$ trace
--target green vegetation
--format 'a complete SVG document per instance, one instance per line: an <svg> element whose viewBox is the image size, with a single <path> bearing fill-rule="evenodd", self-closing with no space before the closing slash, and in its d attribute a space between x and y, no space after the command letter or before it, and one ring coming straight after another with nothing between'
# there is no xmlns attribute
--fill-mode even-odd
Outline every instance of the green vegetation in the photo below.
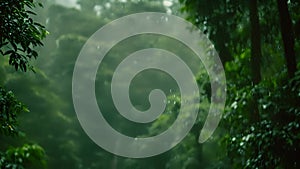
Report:
<svg viewBox="0 0 300 169"><path fill-rule="evenodd" d="M177 1L147 0L78 0L76 8L59 5L50 0L43 1L43 8L37 7L42 5L31 0L16 1L11 0L0 0L0 36L1 40L0 83L0 107L0 168L39 168L91 169L96 168L127 169L177 169L258 168L295 169L300 167L300 57L300 4L298 0L241 1L237 0L182 0ZM152 123L142 124L133 123L119 114L113 103L110 91L110 85L113 73L120 62L134 51L146 48L161 48L172 52L180 57L191 69L196 76L201 96L201 101L198 118L192 129L182 142L169 151L154 157L139 159L132 159L115 156L99 147L89 139L78 122L72 101L72 75L75 62L81 48L88 38L97 30L114 19L130 14L144 11L172 13L185 18L194 24L208 36L218 52L224 66L227 80L227 103L221 122L214 134L208 141L202 144L197 142L210 105L210 88L209 77L202 63L185 45L168 37L150 34L131 37L122 41L112 48L99 66L96 81L96 93L98 104L106 120L118 131L132 137L144 137L156 135L164 131L175 121L180 108L180 92L175 80L166 73L153 70L142 71L134 79L130 87L131 102L141 111L149 108L148 96L151 90L158 88L163 90L168 97L166 109L162 115ZM33 61L39 55L38 59Z"/></svg>
<svg viewBox="0 0 300 169"><path fill-rule="evenodd" d="M14 66L16 70L21 69L22 71L26 71L28 66L31 70L32 68L29 64L29 59L33 57L36 58L38 55L36 51L32 47L43 45L41 40L46 36L47 32L42 25L34 21L29 15L36 15L32 10L37 5L42 6L42 3L35 3L31 0L18 1L6 0L8 1L2 0L0 3L0 15L1 29L0 36L1 40L0 47L0 51L1 55L9 55L9 64Z"/></svg>
<svg viewBox="0 0 300 169"><path fill-rule="evenodd" d="M0 2L0 48L1 57L9 56L8 63L14 67L16 71L20 70L25 72L28 68L34 71L29 61L32 57L36 58L38 54L36 50L32 47L43 45L41 41L45 36L47 32L42 25L34 21L30 16L36 14L30 10L36 6L35 2L29 0L19 1L8 0ZM20 147L15 148L10 145L6 139L9 136L15 136L17 141L25 138L24 134L19 130L18 125L17 116L22 113L29 112L26 106L15 97L12 91L7 91L2 87L0 85L0 136L2 144L1 144L0 156L0 167L7 169L40 168L45 168L46 164L44 152L43 148L36 144L25 144ZM1 82L5 80L6 76L5 72L1 72ZM2 148L6 148L6 152L1 152ZM39 2L38 6L42 6Z"/></svg>
<svg viewBox="0 0 300 169"><path fill-rule="evenodd" d="M224 148L224 155L221 159L222 163L227 162L226 166L230 166L230 168L299 168L299 161L296 157L300 154L299 145L299 124L300 100L299 75L300 71L296 68L299 58L299 31L296 27L300 20L299 9L299 2L295 1L286 1L282 0L274 1L262 2L255 0L247 2L243 2L235 0L214 2L202 1L186 1L182 0L182 10L188 14L188 19L196 24L208 34L215 43L225 66L228 83L228 103L227 109L224 114L223 123L220 127L225 129L222 134L219 142L220 146ZM220 164L222 169L224 164Z"/></svg>

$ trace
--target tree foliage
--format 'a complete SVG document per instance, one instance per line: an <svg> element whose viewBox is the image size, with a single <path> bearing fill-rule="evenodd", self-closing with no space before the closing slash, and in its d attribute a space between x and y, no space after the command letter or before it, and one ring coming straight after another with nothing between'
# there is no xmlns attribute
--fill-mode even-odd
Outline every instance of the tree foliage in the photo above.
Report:
<svg viewBox="0 0 300 169"><path fill-rule="evenodd" d="M284 46L291 40L283 41L286 30L282 32L279 7L276 0L265 1L257 0L255 5L252 1L228 0L180 0L181 10L189 20L200 28L212 41L218 51L225 68L228 88L226 108L219 126L212 137L202 145L198 143L199 134L207 114L210 104L210 87L208 75L201 67L201 63L191 59L190 53L185 50L185 46L177 43L165 37L148 35L131 37L117 44L105 57L101 63L96 78L96 94L98 104L104 117L117 131L132 137L146 137L156 135L166 130L176 120L180 107L180 95L178 87L172 78L155 72L144 72L136 76L130 87L130 99L137 109L146 110L149 106L147 97L151 90L158 88L163 90L167 96L166 109L152 124L134 124L121 116L114 106L110 93L110 83L115 68L126 56L138 50L150 47L162 48L178 55L192 68L193 73L197 75L197 81L201 94L199 115L195 124L186 137L175 147L169 151L154 157L142 159L131 159L115 156L95 145L82 130L80 126L73 108L71 92L72 74L76 58L86 40L97 30L107 23L122 16L138 12L150 11L167 12L162 0L78 0L78 8L67 8L45 0L45 8L39 11L38 18L42 18L51 34L44 42L46 47L41 49L39 54L45 56L37 60L38 66L36 76L25 76L21 74L11 74L6 65L2 64L1 70L1 81L9 90L13 90L20 99L26 102L31 111L30 115L22 117L23 127L31 138L43 145L47 154L49 168L58 168L62 166L72 169L95 168L112 168L145 169L168 168L172 169L225 168L299 168L300 130L300 106L300 72L296 70L294 76L289 76L290 72ZM20 165L33 167L33 163L27 164L26 152L36 154L30 150L38 150L26 145L1 152L2 165L16 166ZM300 39L299 26L300 17L298 0L289 0L287 5L292 25L289 32L294 34L295 61L299 69ZM11 98L15 104L11 109L21 110L22 104L9 92L3 90L2 95ZM9 42L1 48L3 54L10 50L14 51L14 47ZM12 120L10 125L6 125L5 133L9 133L11 128L16 126ZM0 103L7 106L9 102L6 100ZM37 155L43 155L44 151L38 151ZM258 118L252 118L255 111ZM17 48L23 49L20 43ZM33 1L25 0L17 3ZM15 20L9 20L13 25ZM174 6L178 5L173 0ZM19 139L18 143L23 144ZM260 38L255 37L260 34Z"/></svg>
<svg viewBox="0 0 300 169"><path fill-rule="evenodd" d="M29 15L36 15L32 10L37 4L32 0L24 0L20 1L10 0L1 0L0 3L0 49L1 57L5 56L9 57L8 64L14 66L15 70L20 70L26 72L28 68L32 70L33 69L29 62L32 57L37 58L38 54L34 47L41 46L43 45L41 40L46 36L47 32L43 26L33 20ZM0 168L7 169L41 168L45 168L44 150L36 144L24 144L23 146L15 148L9 147L1 147L0 156ZM1 87L0 88L0 132L1 140L8 136L21 136L18 128L17 117L23 112L29 112L26 106L16 98L12 91L8 91ZM5 152L1 152L3 148L6 148ZM43 6L39 3L36 3L40 6ZM5 80L5 76L4 78L0 80ZM4 144L0 146L6 145Z"/></svg>
<svg viewBox="0 0 300 169"><path fill-rule="evenodd" d="M32 58L37 58L38 54L34 47L43 45L41 40L46 36L47 32L44 27L44 26L34 21L30 16L35 14L32 10L37 5L42 6L42 3L37 3L32 0L24 0L20 1L10 0L0 0L0 39L1 37L0 46L0 52L2 56L9 55L9 64L15 67L16 70L20 70L25 72L28 68L32 70L32 66L30 66L29 60Z"/></svg>
<svg viewBox="0 0 300 169"><path fill-rule="evenodd" d="M47 167L46 166L46 162L44 158L45 154L43 148L35 144L31 145L26 144L21 147L8 149L5 153L0 152L0 163L1 169L22 169L33 168L38 169Z"/></svg>
<svg viewBox="0 0 300 169"><path fill-rule="evenodd" d="M299 84L299 70L296 69L297 59L295 53L299 53L299 39L293 37L294 32L297 32L296 25L300 17L294 11L296 5L299 10L299 2L295 1L256 1L250 1L244 2L236 0L220 1L217 3L209 1L188 1L182 0L182 10L187 13L189 20L197 24L202 29L208 30L208 34L216 44L216 47L219 52L221 57L225 54L224 50L220 44L224 43L232 56L231 60L223 59L225 66L228 84L228 89L227 106L224 115L223 122L221 126L225 131L220 137L219 148L223 148L225 155L218 158L223 161L220 165L214 167L229 168L299 168L299 162L295 157L299 156L300 152L299 141L299 112L300 93ZM223 33L218 36L214 36L219 30ZM282 17L287 15L292 17ZM281 60L285 57L285 62Z"/></svg>
<svg viewBox="0 0 300 169"><path fill-rule="evenodd" d="M16 135L18 134L17 121L17 117L20 113L24 112L28 112L28 109L19 101L15 98L14 94L10 91L7 92L6 90L1 87L0 88L0 125L1 129L0 130L0 134L9 135Z"/></svg>

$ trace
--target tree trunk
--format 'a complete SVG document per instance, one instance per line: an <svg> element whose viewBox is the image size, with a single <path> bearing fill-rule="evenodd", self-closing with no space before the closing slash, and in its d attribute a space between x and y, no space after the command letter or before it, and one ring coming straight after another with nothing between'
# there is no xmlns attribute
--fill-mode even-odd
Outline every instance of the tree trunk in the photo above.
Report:
<svg viewBox="0 0 300 169"><path fill-rule="evenodd" d="M261 43L260 28L258 12L257 5L257 0L250 0L250 7L249 5L250 13L251 35L251 62L252 80L254 84L254 85L258 84L261 80L260 68L262 55L261 50ZM258 100L258 96L254 95L253 98L253 114L249 115L252 122L256 122L259 121L259 113L257 101Z"/></svg>
<svg viewBox="0 0 300 169"><path fill-rule="evenodd" d="M281 33L284 46L285 57L287 65L288 73L288 74L290 78L293 77L296 71L296 58L294 48L295 40L293 31L291 18L288 9L287 0L277 0L277 4L279 13L281 30Z"/></svg>
<svg viewBox="0 0 300 169"><path fill-rule="evenodd" d="M261 44L260 27L258 13L257 4L257 0L251 0L250 3L250 14L251 34L251 65L253 82L254 84L258 84L260 82L261 78L260 69L260 65L262 56L261 49Z"/></svg>

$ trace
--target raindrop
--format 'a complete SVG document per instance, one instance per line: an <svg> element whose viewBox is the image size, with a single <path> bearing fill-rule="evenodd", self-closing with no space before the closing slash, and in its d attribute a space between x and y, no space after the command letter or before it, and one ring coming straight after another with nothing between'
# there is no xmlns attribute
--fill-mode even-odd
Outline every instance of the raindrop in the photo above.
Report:
<svg viewBox="0 0 300 169"><path fill-rule="evenodd" d="M240 146L243 146L244 144L244 142L242 142L241 141Z"/></svg>
<svg viewBox="0 0 300 169"><path fill-rule="evenodd" d="M168 17L162 16L161 19L162 22L168 22Z"/></svg>
<svg viewBox="0 0 300 169"><path fill-rule="evenodd" d="M169 7L173 5L173 2L168 0L164 0L163 3L163 4L165 7Z"/></svg>
<svg viewBox="0 0 300 169"><path fill-rule="evenodd" d="M166 13L168 14L172 14L172 10L169 8L167 8Z"/></svg>
<svg viewBox="0 0 300 169"><path fill-rule="evenodd" d="M267 105L262 105L263 109L266 109L267 107Z"/></svg>
<svg viewBox="0 0 300 169"><path fill-rule="evenodd" d="M236 101L232 103L231 106L232 108L237 109L238 105L237 107L237 102Z"/></svg>
<svg viewBox="0 0 300 169"><path fill-rule="evenodd" d="M107 2L107 4L106 2L104 6L108 9L111 8L111 4Z"/></svg>

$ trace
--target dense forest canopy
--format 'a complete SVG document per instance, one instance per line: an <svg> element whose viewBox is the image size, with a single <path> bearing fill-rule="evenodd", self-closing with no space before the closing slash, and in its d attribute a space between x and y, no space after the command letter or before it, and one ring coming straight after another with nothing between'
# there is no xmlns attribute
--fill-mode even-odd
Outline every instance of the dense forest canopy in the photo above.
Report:
<svg viewBox="0 0 300 169"><path fill-rule="evenodd" d="M257 0L246 1L234 0L176 0L77 0L71 1L0 0L0 160L0 169L42 168L91 169L96 168L161 169L236 168L267 168L286 169L299 168L300 164L300 50L300 2L296 0L271 0L267 1ZM180 87L170 75L153 70L147 70L140 73L132 80L130 87L130 100L138 110L147 110L149 106L148 95L154 89L161 89L167 97L166 108L159 118L150 123L136 124L120 115L114 104L111 94L111 85L113 73L122 60L135 51L147 48L158 48L167 50L179 56L190 68L196 78L201 98L197 120L185 138L171 150L156 156L138 159L121 157L106 151L94 143L87 135L81 127L74 110L72 98L72 78L74 66L81 49L92 34L103 26L118 18L140 12L158 12L171 14L184 18L199 28L206 37L210 39L219 55L225 70L227 89L226 105L220 124L210 139L204 143L198 143L199 135L207 116L211 101L211 89L210 78L203 64L186 45L166 36L151 34L134 36L121 41L109 51L99 66L95 81L97 102L105 118L116 131L135 138L153 136L163 132L173 124L177 117L181 107Z"/></svg>

